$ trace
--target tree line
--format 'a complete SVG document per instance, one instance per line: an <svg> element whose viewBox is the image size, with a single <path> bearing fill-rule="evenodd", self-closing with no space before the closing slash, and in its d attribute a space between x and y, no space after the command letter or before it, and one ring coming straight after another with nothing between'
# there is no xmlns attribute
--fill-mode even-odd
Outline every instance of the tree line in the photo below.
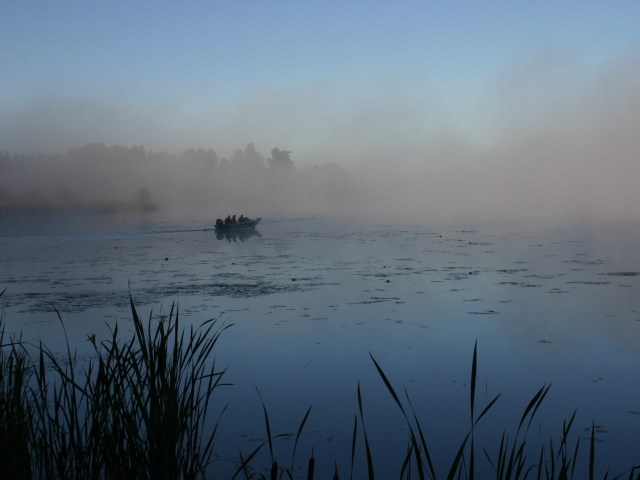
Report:
<svg viewBox="0 0 640 480"><path fill-rule="evenodd" d="M262 155L251 142L243 148L235 149L229 158L221 157L211 148L190 148L179 152L153 151L137 145L127 146L93 143L58 154L15 154L0 151L0 208L79 208L103 211L141 210L146 211L173 206L238 205L243 208L257 204L274 209L288 209L297 203L299 207L310 206L316 209L351 195L354 190L353 180L348 172L334 164L300 168L293 162L291 150L273 147L268 155Z"/></svg>

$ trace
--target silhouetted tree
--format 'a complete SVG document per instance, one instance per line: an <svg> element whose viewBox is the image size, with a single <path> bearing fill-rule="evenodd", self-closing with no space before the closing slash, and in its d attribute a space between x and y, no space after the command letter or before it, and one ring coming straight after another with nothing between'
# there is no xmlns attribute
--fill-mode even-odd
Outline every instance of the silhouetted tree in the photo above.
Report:
<svg viewBox="0 0 640 480"><path fill-rule="evenodd" d="M224 169L226 169L228 168L230 164L229 160L225 157L223 157L220 161L218 165Z"/></svg>
<svg viewBox="0 0 640 480"><path fill-rule="evenodd" d="M240 165L243 163L244 157L242 150L238 148L239 149L235 149L231 158L231 162L236 165Z"/></svg>
<svg viewBox="0 0 640 480"><path fill-rule="evenodd" d="M253 143L248 143L244 151L244 162L248 168L264 167L264 158L261 154L256 151Z"/></svg>
<svg viewBox="0 0 640 480"><path fill-rule="evenodd" d="M210 170L218 166L219 161L216 152L212 149L205 150L201 148L195 149L191 148L181 153L182 159L188 164L193 165L199 168L203 168L207 170Z"/></svg>
<svg viewBox="0 0 640 480"><path fill-rule="evenodd" d="M253 143L248 143L244 150L238 149L234 150L233 154L230 161L234 167L244 170L253 170L264 167L264 158L255 149Z"/></svg>
<svg viewBox="0 0 640 480"><path fill-rule="evenodd" d="M289 168L293 167L293 162L290 157L291 151L285 150L281 150L276 147L271 150L271 158L267 159L267 162L271 168Z"/></svg>
<svg viewBox="0 0 640 480"><path fill-rule="evenodd" d="M134 196L136 203L136 207L142 211L152 211L157 210L157 206L153 200L150 193L146 187L141 187Z"/></svg>

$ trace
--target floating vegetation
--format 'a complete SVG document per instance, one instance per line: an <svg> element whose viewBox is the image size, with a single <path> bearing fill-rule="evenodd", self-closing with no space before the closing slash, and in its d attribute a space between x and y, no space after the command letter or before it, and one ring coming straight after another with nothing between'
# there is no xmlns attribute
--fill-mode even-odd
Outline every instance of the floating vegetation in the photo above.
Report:
<svg viewBox="0 0 640 480"><path fill-rule="evenodd" d="M392 302L398 303L402 300L398 297L379 297L373 296L367 300L355 302L347 302L347 305L359 305L379 303Z"/></svg>
<svg viewBox="0 0 640 480"><path fill-rule="evenodd" d="M536 284L532 284L525 282L508 282L504 281L506 282L500 282L496 285L504 285L517 286L525 288L538 288L544 286L542 285Z"/></svg>
<svg viewBox="0 0 640 480"><path fill-rule="evenodd" d="M17 293L5 299L7 306L25 306L24 312L35 313L41 313L50 312L54 306L59 312L66 313L81 312L88 309L114 306L122 308L128 305L129 297L125 291L116 292L112 291L106 292L92 290L76 291L69 292L59 292L51 293L35 292ZM232 283L191 284L183 285L151 287L140 290L137 296L140 303L147 304L176 295L186 296L197 295L212 297L223 296L234 298L243 298L298 291L310 288L303 283L298 282L294 285L259 281L260 282L244 283L240 282Z"/></svg>

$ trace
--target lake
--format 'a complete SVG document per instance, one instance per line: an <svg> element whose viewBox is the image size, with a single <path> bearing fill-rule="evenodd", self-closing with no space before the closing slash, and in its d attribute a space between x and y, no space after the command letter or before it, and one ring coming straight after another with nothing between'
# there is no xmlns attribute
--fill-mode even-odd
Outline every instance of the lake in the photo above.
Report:
<svg viewBox="0 0 640 480"><path fill-rule="evenodd" d="M7 289L0 299L7 330L32 343L41 339L54 350L64 351L64 334L53 308L60 312L71 344L81 356L89 353L88 335L106 336L115 321L126 331L132 331L129 290L142 317L166 313L175 301L183 322L198 324L211 318L233 326L224 332L216 352L216 364L227 369L227 386L214 399L214 413L228 403L215 449L217 458L211 470L226 475L234 470L239 450L246 454L266 438L259 391L267 405L273 433L295 432L309 404L313 408L296 452L301 466L314 451L319 475L329 476L336 463L344 479L348 475L357 386L360 381L367 429L380 479L398 476L409 440L404 420L375 369L369 354L376 358L399 393L406 387L430 443L438 471L449 465L469 426L469 387L474 343L478 345L477 411L500 392L501 398L478 426L478 438L491 454L497 449L503 429L513 433L531 396L546 383L552 386L530 430L531 442L559 439L563 421L578 409L572 430L587 455L592 420L596 424L597 469L617 474L640 459L640 225L571 226L549 228L521 225L441 227L430 225L371 224L323 218L266 217L251 237L216 236L211 216L99 216L75 214L4 214L0 215L0 290ZM276 440L275 455L284 465L290 462L292 438ZM364 446L358 444L356 477L365 475ZM480 472L490 469L482 452L476 456Z"/></svg>

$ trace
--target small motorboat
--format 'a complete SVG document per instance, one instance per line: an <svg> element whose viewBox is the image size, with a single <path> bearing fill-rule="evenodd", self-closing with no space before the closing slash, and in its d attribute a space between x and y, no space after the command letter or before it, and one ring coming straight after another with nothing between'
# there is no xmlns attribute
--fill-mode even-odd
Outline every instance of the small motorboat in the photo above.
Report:
<svg viewBox="0 0 640 480"><path fill-rule="evenodd" d="M261 221L261 217L256 219L248 219L241 222L232 223L228 224L222 223L216 223L215 227L216 231L223 232L242 231L254 229L257 224Z"/></svg>

